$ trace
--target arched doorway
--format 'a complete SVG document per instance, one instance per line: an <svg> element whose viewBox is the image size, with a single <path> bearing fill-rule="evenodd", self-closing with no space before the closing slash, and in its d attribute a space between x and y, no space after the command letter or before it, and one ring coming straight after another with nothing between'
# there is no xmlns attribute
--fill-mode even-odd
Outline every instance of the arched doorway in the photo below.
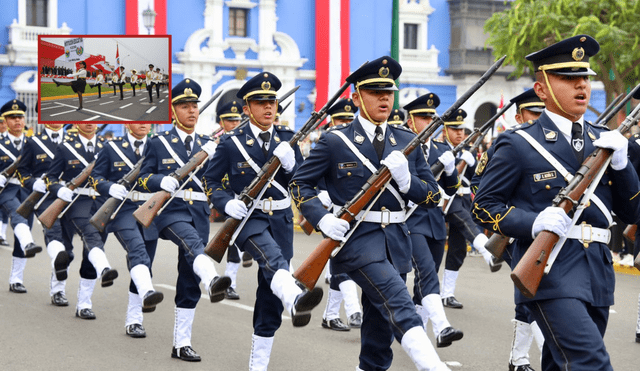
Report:
<svg viewBox="0 0 640 371"><path fill-rule="evenodd" d="M479 128L484 124L493 116L497 113L497 106L491 102L487 102L480 105L476 111L474 117L474 128Z"/></svg>

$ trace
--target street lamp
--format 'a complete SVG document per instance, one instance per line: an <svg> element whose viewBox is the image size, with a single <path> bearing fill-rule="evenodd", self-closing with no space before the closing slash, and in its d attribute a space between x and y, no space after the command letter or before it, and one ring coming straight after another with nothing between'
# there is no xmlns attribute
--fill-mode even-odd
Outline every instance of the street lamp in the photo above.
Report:
<svg viewBox="0 0 640 371"><path fill-rule="evenodd" d="M5 48L7 53L7 54L10 65L12 66L15 64L17 57L17 53L15 49L10 45L9 45Z"/></svg>
<svg viewBox="0 0 640 371"><path fill-rule="evenodd" d="M149 8L151 7L148 4L148 8L142 12L144 26L147 28L149 36L151 30L154 26L157 13L153 10Z"/></svg>

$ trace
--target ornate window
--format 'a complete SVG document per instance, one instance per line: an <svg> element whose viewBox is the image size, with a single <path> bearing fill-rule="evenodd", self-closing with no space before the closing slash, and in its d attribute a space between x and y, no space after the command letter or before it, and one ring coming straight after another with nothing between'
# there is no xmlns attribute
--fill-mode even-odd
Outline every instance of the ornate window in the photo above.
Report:
<svg viewBox="0 0 640 371"><path fill-rule="evenodd" d="M239 8L229 8L229 36L247 37L247 29L248 19L247 21L248 14L248 10Z"/></svg>
<svg viewBox="0 0 640 371"><path fill-rule="evenodd" d="M406 23L404 25L404 42L403 49L417 49L418 32L419 26L418 24Z"/></svg>
<svg viewBox="0 0 640 371"><path fill-rule="evenodd" d="M27 15L26 24L29 26L48 27L48 0L27 0L26 7L26 17Z"/></svg>

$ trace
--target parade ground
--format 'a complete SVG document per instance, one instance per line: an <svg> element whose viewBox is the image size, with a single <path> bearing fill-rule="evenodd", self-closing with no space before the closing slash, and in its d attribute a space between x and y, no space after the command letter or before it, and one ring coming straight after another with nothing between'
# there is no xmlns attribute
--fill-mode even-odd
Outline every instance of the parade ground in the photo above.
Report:
<svg viewBox="0 0 640 371"><path fill-rule="evenodd" d="M257 264L239 270L237 289L241 300L211 304L204 293L197 307L193 329L192 346L202 357L201 363L190 363L170 358L173 335L175 286L178 248L170 242L160 240L153 268L154 287L165 294L165 299L153 313L144 314L147 338L135 339L125 336L124 321L127 307L129 279L123 248L111 234L104 248L110 261L120 274L112 287L102 288L97 283L92 299L96 320L82 320L74 316L81 258L81 243L77 236L74 242L75 260L71 263L67 285L68 308L50 305L49 286L51 263L46 251L27 261L24 280L28 293L19 295L8 291L8 281L11 262L11 249L0 248L0 322L0 357L3 370L247 370L251 346L252 312L255 295ZM465 305L463 309L444 308L451 325L464 331L464 338L447 348L438 348L437 352L452 370L507 370L513 327L510 321L514 317L513 287L507 266L492 274L482 258L467 257L459 275L455 297ZM313 312L311 323L304 328L293 328L289 315L285 314L281 328L276 334L269 370L353 370L357 367L360 342L359 331L339 332L322 328L321 323L328 287L323 278L317 283L326 291L324 300ZM640 344L634 342L640 285L638 275L616 273L615 305L611 309L605 341L614 370L636 370ZM321 240L319 233L309 236L295 232L293 266L297 267ZM394 359L391 370L416 370L398 342L393 345ZM540 355L534 343L530 352L532 368L540 370ZM44 246L41 227L35 221L34 236L36 242ZM216 265L219 275L224 272L224 262ZM212 236L221 224L212 223ZM429 337L435 343L430 326ZM14 239L9 231L9 242Z"/></svg>

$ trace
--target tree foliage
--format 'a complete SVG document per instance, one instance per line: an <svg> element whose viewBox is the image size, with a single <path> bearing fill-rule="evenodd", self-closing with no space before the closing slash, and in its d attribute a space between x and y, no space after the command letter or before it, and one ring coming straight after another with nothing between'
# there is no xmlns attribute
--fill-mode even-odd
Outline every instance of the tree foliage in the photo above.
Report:
<svg viewBox="0 0 640 371"><path fill-rule="evenodd" d="M594 78L603 82L608 103L614 96L625 93L628 88L636 85L640 80L640 0L515 0L506 11L495 13L485 24L485 31L490 35L487 42L497 56L508 55L505 63L515 66L514 77L520 77L523 73L532 71L533 65L525 59L526 55L569 37L581 34L587 34L595 38L600 44L600 52L590 59L592 69L599 74Z"/></svg>

